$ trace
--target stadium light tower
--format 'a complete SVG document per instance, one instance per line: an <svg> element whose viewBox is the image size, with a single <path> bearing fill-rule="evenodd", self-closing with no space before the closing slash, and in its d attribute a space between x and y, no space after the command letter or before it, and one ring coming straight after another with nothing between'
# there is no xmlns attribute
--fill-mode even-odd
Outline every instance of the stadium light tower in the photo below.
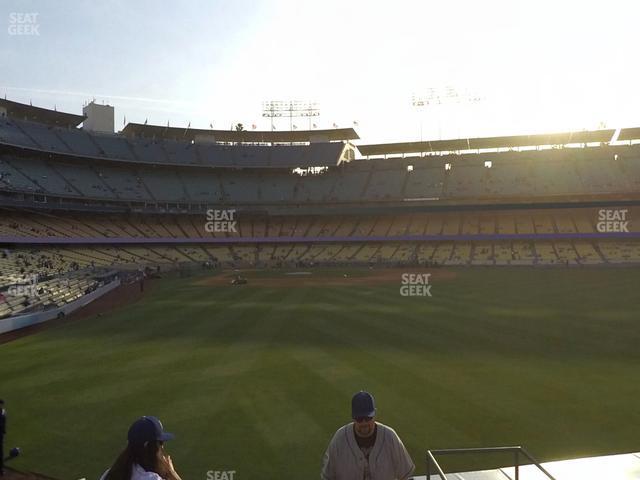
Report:
<svg viewBox="0 0 640 480"><path fill-rule="evenodd" d="M320 115L319 105L315 102L293 100L289 101L272 100L263 102L263 109L262 116L271 119L271 130L274 130L274 118L289 118L291 132L293 129L293 118L304 117L308 117L309 121L309 130L311 130L312 124L312 118Z"/></svg>
<svg viewBox="0 0 640 480"><path fill-rule="evenodd" d="M445 105L466 104L472 104L477 103L483 100L481 96L472 92L460 92L451 86L438 87L440 88L431 87L421 94L414 94L411 99L412 105L419 113L426 108L431 108L438 107L438 131L439 139L442 139L441 113L440 108ZM420 117L420 140L423 141L422 128L422 114Z"/></svg>

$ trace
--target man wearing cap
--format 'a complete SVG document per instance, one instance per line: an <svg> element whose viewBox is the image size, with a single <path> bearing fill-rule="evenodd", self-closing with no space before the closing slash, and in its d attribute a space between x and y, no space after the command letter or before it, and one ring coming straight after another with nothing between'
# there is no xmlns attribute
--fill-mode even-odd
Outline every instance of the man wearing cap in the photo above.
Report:
<svg viewBox="0 0 640 480"><path fill-rule="evenodd" d="M0 399L0 476L4 476L4 452L3 448L4 436L6 433L6 412L4 408L4 400Z"/></svg>
<svg viewBox="0 0 640 480"><path fill-rule="evenodd" d="M352 414L353 422L341 427L334 435L325 453L321 475L321 480L407 480L413 472L415 466L401 440L393 429L375 421L376 410L373 396L369 392L361 391L352 396Z"/></svg>

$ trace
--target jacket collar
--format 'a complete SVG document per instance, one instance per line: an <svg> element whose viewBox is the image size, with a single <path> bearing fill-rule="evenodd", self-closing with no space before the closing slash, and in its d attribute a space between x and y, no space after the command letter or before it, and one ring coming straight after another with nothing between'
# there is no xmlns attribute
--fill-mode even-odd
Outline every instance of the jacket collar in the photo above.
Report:
<svg viewBox="0 0 640 480"><path fill-rule="evenodd" d="M386 426L378 422L375 422L377 430L375 442L369 455L370 459L376 458L381 450L386 438L385 432ZM354 457L359 458L362 454L357 442L355 435L353 422L352 422L344 426L347 442Z"/></svg>

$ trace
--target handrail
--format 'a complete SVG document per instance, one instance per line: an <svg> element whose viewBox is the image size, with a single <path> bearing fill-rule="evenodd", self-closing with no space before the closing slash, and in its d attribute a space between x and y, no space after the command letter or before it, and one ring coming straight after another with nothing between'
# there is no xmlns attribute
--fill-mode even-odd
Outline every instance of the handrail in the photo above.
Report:
<svg viewBox="0 0 640 480"><path fill-rule="evenodd" d="M489 447L467 448L437 449L433 449L427 450L427 469L426 474L427 480L431 480L431 469L432 463L435 468L437 474L441 480L446 480L446 475L434 456L439 455L462 454L471 453L514 453L515 480L519 480L520 455L522 454L529 462L534 465L550 480L556 480L523 446L504 446L502 447Z"/></svg>

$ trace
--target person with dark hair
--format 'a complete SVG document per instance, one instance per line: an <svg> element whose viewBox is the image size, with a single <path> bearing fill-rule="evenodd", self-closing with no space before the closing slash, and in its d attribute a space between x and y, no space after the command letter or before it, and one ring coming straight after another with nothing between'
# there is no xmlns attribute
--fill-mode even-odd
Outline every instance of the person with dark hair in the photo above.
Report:
<svg viewBox="0 0 640 480"><path fill-rule="evenodd" d="M414 471L415 466L406 449L397 434L392 428L375 421L376 410L373 396L365 391L360 391L352 397L352 422L340 428L333 437L325 453L321 475L321 480L407 480Z"/></svg>
<svg viewBox="0 0 640 480"><path fill-rule="evenodd" d="M0 399L0 476L4 476L4 452L3 447L4 437L6 433L6 412L4 408L4 400Z"/></svg>
<svg viewBox="0 0 640 480"><path fill-rule="evenodd" d="M100 480L181 480L173 465L171 458L164 450L164 442L174 438L173 434L164 431L162 424L155 416L143 416L134 422L129 429L127 446L120 454L111 467L101 476Z"/></svg>

